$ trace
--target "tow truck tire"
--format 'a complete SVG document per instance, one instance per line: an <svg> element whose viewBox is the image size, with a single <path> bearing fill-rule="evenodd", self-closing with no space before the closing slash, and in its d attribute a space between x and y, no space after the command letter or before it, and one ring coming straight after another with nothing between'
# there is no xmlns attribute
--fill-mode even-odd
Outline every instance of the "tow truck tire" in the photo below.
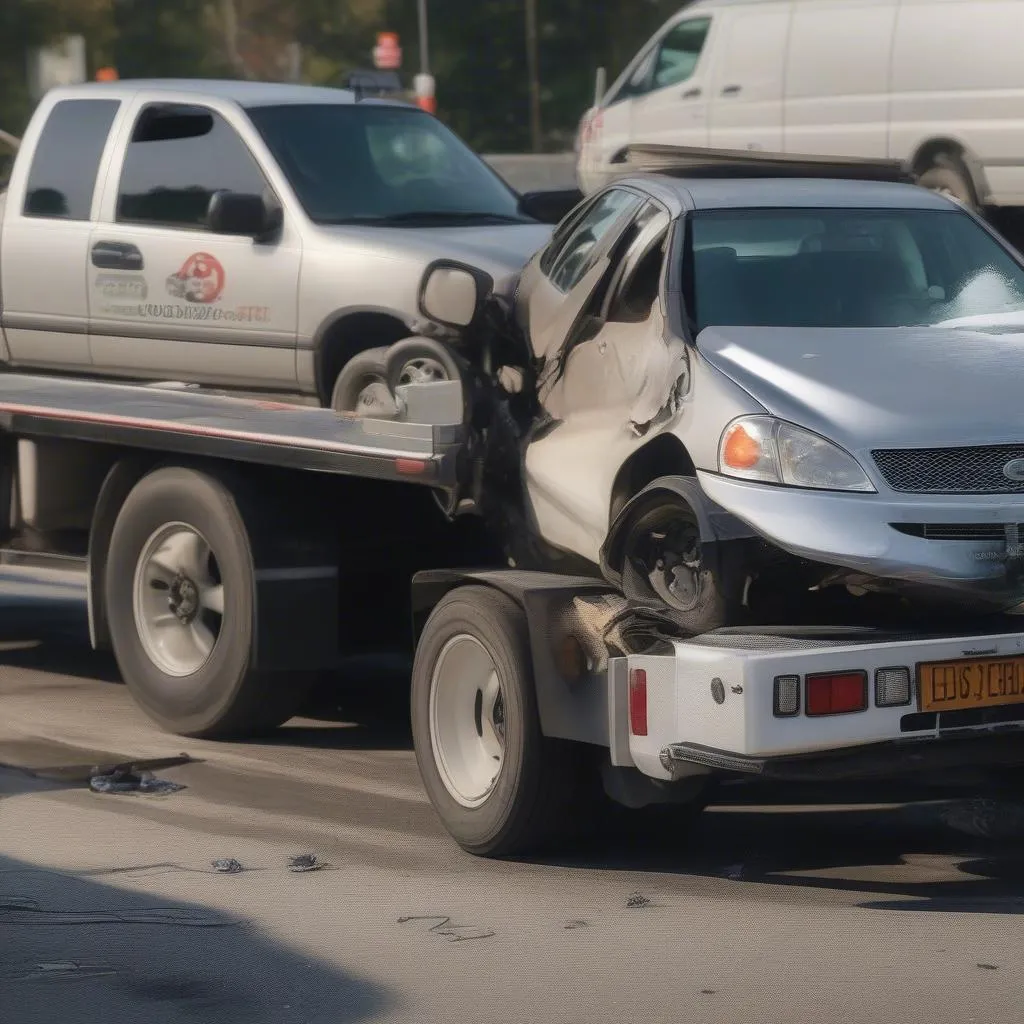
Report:
<svg viewBox="0 0 1024 1024"><path fill-rule="evenodd" d="M256 672L251 664L255 623L255 580L252 554L245 522L229 489L216 477L190 468L169 467L153 470L137 484L124 502L113 529L105 578L105 595L113 649L124 680L138 705L167 731L190 737L217 738L259 733L280 725L295 714L305 695L301 682Z"/></svg>
<svg viewBox="0 0 1024 1024"><path fill-rule="evenodd" d="M448 594L433 610L420 637L412 674L411 719L417 762L429 797L447 830L464 850L477 855L499 857L529 853L555 842L570 816L582 761L570 743L545 737L541 731L531 667L532 663L525 614L508 596L484 586L463 586Z"/></svg>

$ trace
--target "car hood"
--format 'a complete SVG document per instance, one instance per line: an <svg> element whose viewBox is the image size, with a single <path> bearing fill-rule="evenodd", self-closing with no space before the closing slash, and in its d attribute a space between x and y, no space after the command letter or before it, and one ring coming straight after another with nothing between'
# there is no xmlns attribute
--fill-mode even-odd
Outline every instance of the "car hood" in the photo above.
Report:
<svg viewBox="0 0 1024 1024"><path fill-rule="evenodd" d="M942 328L818 329L716 327L703 330L697 339L697 349L709 363L738 384L771 414L822 434L854 452L874 447L950 446L1024 442L1024 404L1021 399L1024 376L1024 328L1011 331Z"/></svg>
<svg viewBox="0 0 1024 1024"><path fill-rule="evenodd" d="M468 263L492 275L496 281L519 271L538 250L547 244L553 229L548 224L518 224L458 227L432 227L426 228L351 226L324 227L320 229L324 240L349 248L356 246L374 255L420 263L425 266L437 259L453 259Z"/></svg>

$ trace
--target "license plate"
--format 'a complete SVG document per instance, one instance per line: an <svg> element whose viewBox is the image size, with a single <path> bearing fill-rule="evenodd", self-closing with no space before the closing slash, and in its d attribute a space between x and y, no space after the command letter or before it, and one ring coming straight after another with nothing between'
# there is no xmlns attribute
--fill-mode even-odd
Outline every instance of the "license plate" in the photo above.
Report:
<svg viewBox="0 0 1024 1024"><path fill-rule="evenodd" d="M919 706L921 711L945 711L1024 703L1024 657L995 657L990 658L918 664Z"/></svg>

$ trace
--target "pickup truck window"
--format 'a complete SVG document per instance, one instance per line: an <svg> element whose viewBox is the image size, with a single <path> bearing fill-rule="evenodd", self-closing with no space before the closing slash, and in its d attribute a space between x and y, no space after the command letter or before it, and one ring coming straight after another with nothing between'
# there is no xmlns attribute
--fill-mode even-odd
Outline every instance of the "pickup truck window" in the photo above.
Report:
<svg viewBox="0 0 1024 1024"><path fill-rule="evenodd" d="M203 230L211 195L220 189L261 195L267 187L266 180L246 145L231 126L217 113L199 106L153 104L142 109L127 148L119 186L117 216L119 222L159 225L194 230Z"/></svg>
<svg viewBox="0 0 1024 1024"><path fill-rule="evenodd" d="M290 183L309 218L319 224L371 223L384 225L423 226L528 222L518 211L518 198L483 161L434 117L412 108L367 104L284 104L249 109L249 116Z"/></svg>
<svg viewBox="0 0 1024 1024"><path fill-rule="evenodd" d="M23 209L24 216L73 220L89 220L99 165L108 135L120 105L119 100L75 99L57 102L48 116L34 152L29 174Z"/></svg>

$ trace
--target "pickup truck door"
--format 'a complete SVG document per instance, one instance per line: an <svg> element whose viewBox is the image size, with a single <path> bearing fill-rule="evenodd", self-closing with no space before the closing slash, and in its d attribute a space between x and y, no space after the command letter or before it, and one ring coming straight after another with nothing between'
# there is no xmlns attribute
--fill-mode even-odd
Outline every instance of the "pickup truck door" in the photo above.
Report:
<svg viewBox="0 0 1024 1024"><path fill-rule="evenodd" d="M140 101L125 125L119 148L124 157L113 166L100 216L89 240L89 331L93 365L98 372L148 379L167 379L240 388L294 390L296 386L297 297L301 250L294 225L287 221L275 240L257 243L251 237L213 233L206 226L206 213L212 193L222 190L263 195L278 202L259 164L235 127L220 112L200 104Z"/></svg>
<svg viewBox="0 0 1024 1024"><path fill-rule="evenodd" d="M0 248L0 319L7 339L10 361L14 366L84 372L90 369L86 267L96 186L111 130L122 102L113 98L60 99L47 110L47 100L26 134L17 156L4 206Z"/></svg>

